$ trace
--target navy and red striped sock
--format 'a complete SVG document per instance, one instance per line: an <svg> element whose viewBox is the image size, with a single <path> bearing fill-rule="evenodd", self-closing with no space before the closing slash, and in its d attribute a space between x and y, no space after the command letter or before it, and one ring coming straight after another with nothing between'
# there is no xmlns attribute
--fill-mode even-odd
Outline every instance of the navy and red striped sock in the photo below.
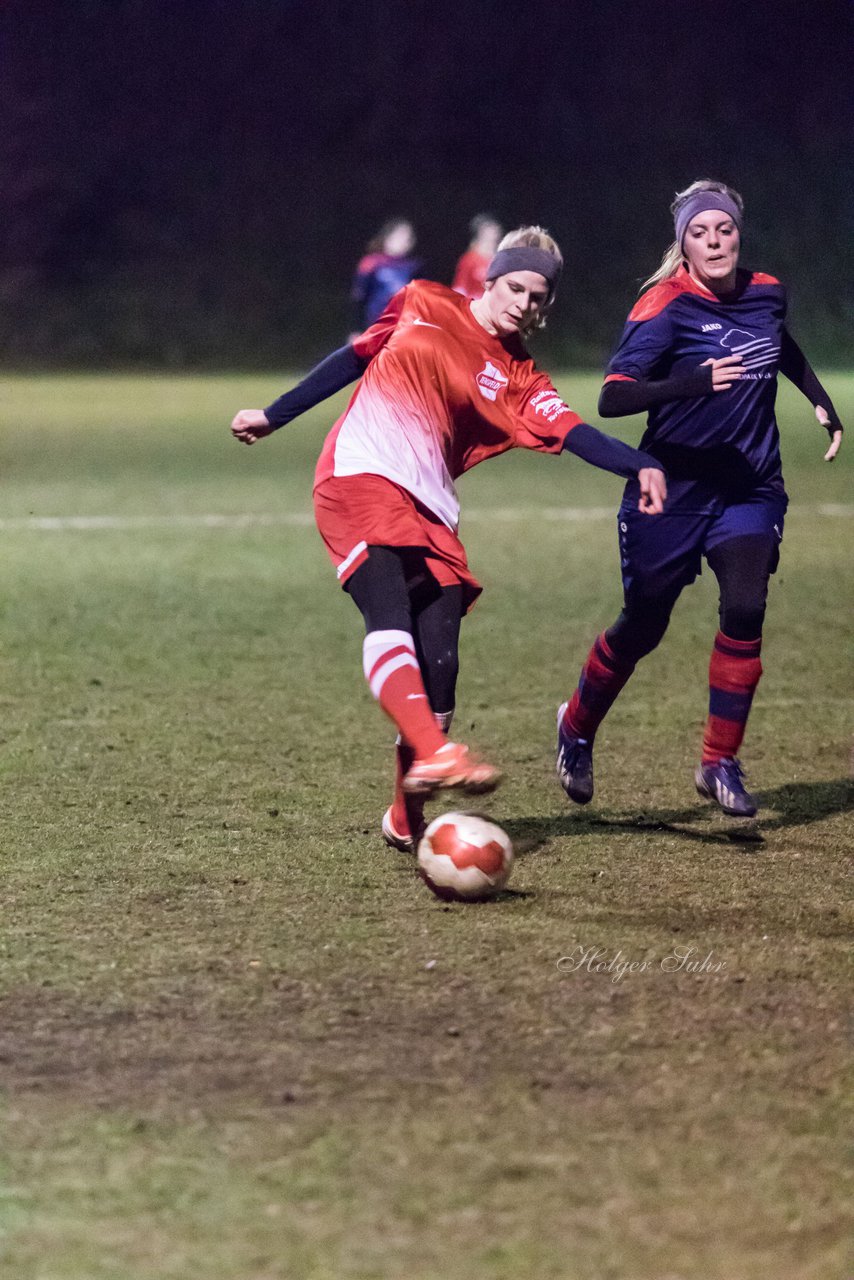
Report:
<svg viewBox="0 0 854 1280"><path fill-rule="evenodd" d="M569 702L563 718L563 727L569 734L592 742L599 726L615 700L634 670L635 663L620 659L610 647L603 632L594 642L581 673L578 685Z"/></svg>
<svg viewBox="0 0 854 1280"><path fill-rule="evenodd" d="M709 713L704 732L702 760L703 764L716 764L723 758L735 757L742 743L754 693L762 673L761 656L761 637L754 640L735 640L718 631L715 637L709 668Z"/></svg>

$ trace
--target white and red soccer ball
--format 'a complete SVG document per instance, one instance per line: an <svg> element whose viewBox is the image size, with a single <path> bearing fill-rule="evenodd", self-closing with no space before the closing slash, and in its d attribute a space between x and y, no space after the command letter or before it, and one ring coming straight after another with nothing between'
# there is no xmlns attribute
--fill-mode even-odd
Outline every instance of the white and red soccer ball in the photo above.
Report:
<svg viewBox="0 0 854 1280"><path fill-rule="evenodd" d="M508 880L513 864L513 848L509 836L499 826L478 814L463 812L450 812L441 815L429 823L418 845L418 862L421 875L431 890L439 897L446 900L480 901L492 897L502 889Z"/></svg>

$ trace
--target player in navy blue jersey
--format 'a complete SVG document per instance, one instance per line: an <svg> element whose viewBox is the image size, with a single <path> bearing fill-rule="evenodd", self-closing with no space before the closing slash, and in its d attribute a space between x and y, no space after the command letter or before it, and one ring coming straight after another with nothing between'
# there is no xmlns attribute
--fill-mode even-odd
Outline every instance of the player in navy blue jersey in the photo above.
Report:
<svg viewBox="0 0 854 1280"><path fill-rule="evenodd" d="M593 796L592 744L598 727L640 659L660 644L680 591L699 575L703 556L719 581L719 628L713 644L709 675L709 710L695 782L700 795L715 800L729 815L752 816L757 806L745 788L738 753L761 672L760 649L769 578L777 566L787 504L774 411L778 372L790 379L813 404L818 421L832 437L825 459L831 461L841 444L842 427L830 399L786 327L786 291L775 277L738 268L743 212L741 196L723 184L699 180L678 195L672 206L676 238L630 315L608 369L598 409L605 418L650 411L640 448L661 462L668 476L668 501L664 513L653 520L636 519L637 482L629 480L618 516L624 607L616 622L595 640L572 698L559 709L557 773L568 796L580 804Z"/></svg>
<svg viewBox="0 0 854 1280"><path fill-rule="evenodd" d="M354 309L353 322L354 333L359 333L370 327L384 311L389 301L419 273L422 263L412 255L417 241L412 224L403 218L386 222L367 246L367 251L358 264L352 286L351 297Z"/></svg>

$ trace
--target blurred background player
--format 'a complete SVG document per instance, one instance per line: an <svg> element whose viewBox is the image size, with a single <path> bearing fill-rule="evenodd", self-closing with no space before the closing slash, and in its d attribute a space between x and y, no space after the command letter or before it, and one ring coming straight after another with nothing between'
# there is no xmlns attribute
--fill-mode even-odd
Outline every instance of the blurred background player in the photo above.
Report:
<svg viewBox="0 0 854 1280"><path fill-rule="evenodd" d="M416 243L416 236L412 223L404 219L394 219L385 223L368 244L365 255L359 261L352 285L353 332L360 332L368 328L382 313L393 296L413 279L422 265L413 255Z"/></svg>
<svg viewBox="0 0 854 1280"><path fill-rule="evenodd" d="M502 226L489 214L477 214L470 223L471 240L468 248L458 261L455 271L452 286L455 291L468 298L477 298L482 295L487 270L496 250L502 234Z"/></svg>
<svg viewBox="0 0 854 1280"><path fill-rule="evenodd" d="M494 788L499 772L446 737L454 711L460 622L481 592L458 536L459 504L453 480L476 464L518 446L555 454L565 449L605 469L638 479L638 503L643 512L660 513L665 495L664 475L652 459L584 423L563 401L546 373L537 370L522 341L541 325L553 300L563 261L556 243L539 227L525 227L505 237L488 268L481 297L471 302L442 284L419 280L399 291L377 322L351 344L328 356L303 382L263 410L240 410L230 428L237 439L250 445L357 378L360 384L325 442L315 474L314 503L318 527L341 582L364 617L363 671L374 696L399 729L394 801L381 822L386 843L408 851L423 828L423 800L438 788L458 786L474 793Z"/></svg>
<svg viewBox="0 0 854 1280"><path fill-rule="evenodd" d="M619 346L610 363L599 403L600 415L610 417L650 410L641 446L667 469L669 494L666 513L655 522L636 519L637 484L629 480L619 515L619 537L625 604L617 622L595 640L572 698L559 709L557 774L571 799L585 804L593 795L592 745L598 727L639 660L660 643L679 593L698 576L704 556L719 585L719 629L714 639L709 670L709 708L695 781L698 791L734 816L753 816L757 804L745 789L738 754L761 671L760 652L769 576L776 571L787 503L774 410L778 372L785 374L813 404L817 419L832 437L825 458L832 461L841 443L842 428L832 402L785 326L785 288L773 276L738 269L744 203L738 193L720 183L699 180L677 195L672 207L676 237L628 318Z"/></svg>

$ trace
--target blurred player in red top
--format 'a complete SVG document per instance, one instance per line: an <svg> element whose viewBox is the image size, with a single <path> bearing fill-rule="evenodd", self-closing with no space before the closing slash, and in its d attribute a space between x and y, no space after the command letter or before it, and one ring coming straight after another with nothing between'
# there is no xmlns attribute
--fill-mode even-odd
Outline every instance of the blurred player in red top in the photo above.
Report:
<svg viewBox="0 0 854 1280"><path fill-rule="evenodd" d="M477 214L470 223L471 240L468 248L458 261L452 285L453 289L465 297L473 299L482 296L487 271L501 238L502 229L499 223L488 214Z"/></svg>
<svg viewBox="0 0 854 1280"><path fill-rule="evenodd" d="M541 228L530 227L506 236L489 266L482 296L471 302L443 285L418 279L395 295L382 316L351 344L330 355L297 386L264 410L240 410L231 425L234 436L252 444L356 379L360 379L347 408L328 436L315 471L314 502L317 524L339 579L365 617L363 667L372 692L398 729L398 774L394 802L383 818L383 837L396 848L411 849L423 823L423 800L438 788L459 787L474 794L495 788L499 771L446 737L454 710L460 621L481 591L457 534L459 505L453 480L479 462L518 446L556 454L566 449L599 466L640 480L640 510L658 514L665 498L664 473L652 459L582 422L529 357L521 338L541 325L553 299L563 262L558 246Z"/></svg>

